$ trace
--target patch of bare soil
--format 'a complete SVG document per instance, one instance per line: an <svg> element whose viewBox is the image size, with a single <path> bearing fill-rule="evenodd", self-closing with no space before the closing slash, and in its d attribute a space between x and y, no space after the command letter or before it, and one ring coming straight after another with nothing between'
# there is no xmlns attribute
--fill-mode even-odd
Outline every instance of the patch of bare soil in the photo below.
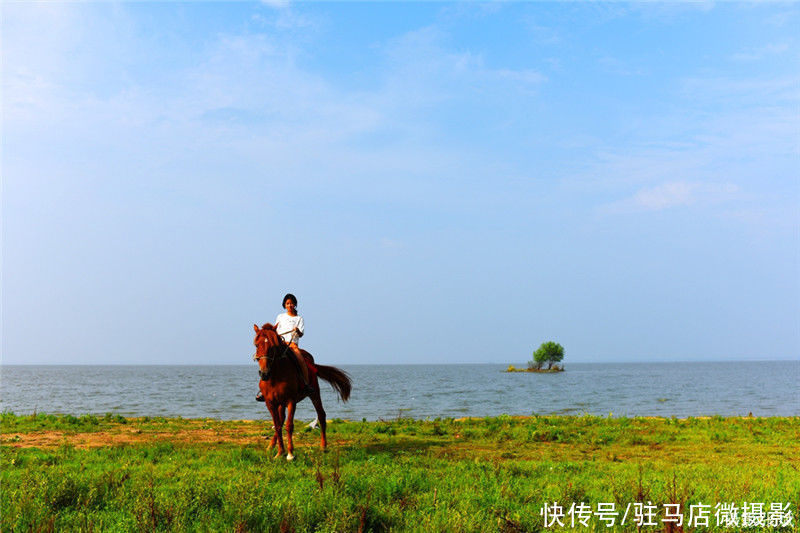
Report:
<svg viewBox="0 0 800 533"><path fill-rule="evenodd" d="M80 448L93 448L126 444L131 445L162 442L183 443L201 443L220 444L224 443L243 444L251 443L263 437L265 431L251 426L247 427L224 429L193 428L167 432L161 431L150 431L134 428L115 429L107 431L85 432L72 432L52 430L15 434L11 433L0 436L0 445L12 447L29 447L52 448L65 444Z"/></svg>
<svg viewBox="0 0 800 533"><path fill-rule="evenodd" d="M130 426L114 426L110 428L91 432L79 432L59 430L46 430L15 433L11 432L0 435L0 445L21 448L37 447L47 449L57 448L62 445L69 445L76 448L85 449L123 445L140 445L167 442L178 444L188 443L195 444L230 444L243 445L266 442L264 437L269 438L274 434L270 423L243 421L230 422L220 427L209 427L202 421L186 421L181 428L153 428ZM320 431L306 432L301 425L295 428L294 442L297 447L319 445ZM283 437L286 443L287 436L284 429Z"/></svg>

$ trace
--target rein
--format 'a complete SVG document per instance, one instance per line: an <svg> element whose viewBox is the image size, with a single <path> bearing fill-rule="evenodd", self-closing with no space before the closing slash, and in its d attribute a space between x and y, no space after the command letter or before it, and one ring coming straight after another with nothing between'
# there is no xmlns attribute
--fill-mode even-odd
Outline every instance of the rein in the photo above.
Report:
<svg viewBox="0 0 800 533"><path fill-rule="evenodd" d="M265 355L259 356L257 351L253 356L253 360L257 362L262 359L267 359L267 371L263 371L259 369L259 373L261 380L266 381L269 379L270 368L274 362L283 358L286 357L286 354L289 348L289 344L287 343L283 351L278 356L274 357L270 357L269 352L271 350L267 349Z"/></svg>
<svg viewBox="0 0 800 533"><path fill-rule="evenodd" d="M268 350L266 355L258 356L257 353L253 355L253 361L258 361L262 359L268 359L268 362L278 360L284 357L289 348L287 343L283 351L280 355L276 357L270 358Z"/></svg>

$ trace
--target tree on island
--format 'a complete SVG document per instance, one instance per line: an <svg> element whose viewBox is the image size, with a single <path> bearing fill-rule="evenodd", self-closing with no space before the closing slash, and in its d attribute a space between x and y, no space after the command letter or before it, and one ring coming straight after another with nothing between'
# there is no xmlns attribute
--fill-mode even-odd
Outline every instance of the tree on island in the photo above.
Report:
<svg viewBox="0 0 800 533"><path fill-rule="evenodd" d="M528 364L529 368L541 369L544 362L548 363L548 369L552 368L553 364L562 361L564 356L564 347L557 343L552 341L548 341L542 343L538 349L533 352L533 360Z"/></svg>

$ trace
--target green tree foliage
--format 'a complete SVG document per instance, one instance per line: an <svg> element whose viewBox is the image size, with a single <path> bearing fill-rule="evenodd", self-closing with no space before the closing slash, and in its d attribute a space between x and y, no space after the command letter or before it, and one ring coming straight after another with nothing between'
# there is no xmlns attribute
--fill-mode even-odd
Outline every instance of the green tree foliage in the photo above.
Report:
<svg viewBox="0 0 800 533"><path fill-rule="evenodd" d="M539 348L533 352L533 359L529 365L530 366L535 366L535 368L540 369L544 363L548 363L548 369L552 368L553 364L562 361L564 356L564 347L557 343L552 341L548 341L541 344Z"/></svg>

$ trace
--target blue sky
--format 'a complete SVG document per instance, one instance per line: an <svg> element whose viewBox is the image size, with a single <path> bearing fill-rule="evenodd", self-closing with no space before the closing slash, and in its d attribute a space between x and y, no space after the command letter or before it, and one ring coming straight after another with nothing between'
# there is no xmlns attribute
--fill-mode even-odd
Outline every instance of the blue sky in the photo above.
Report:
<svg viewBox="0 0 800 533"><path fill-rule="evenodd" d="M325 363L523 362L546 339L565 345L567 362L797 359L800 354L800 160L800 58L797 35L800 8L796 4L654 3L90 3L3 2L2 363L246 364L252 352L252 324L273 321L288 290L296 294L309 331L302 344Z"/></svg>

